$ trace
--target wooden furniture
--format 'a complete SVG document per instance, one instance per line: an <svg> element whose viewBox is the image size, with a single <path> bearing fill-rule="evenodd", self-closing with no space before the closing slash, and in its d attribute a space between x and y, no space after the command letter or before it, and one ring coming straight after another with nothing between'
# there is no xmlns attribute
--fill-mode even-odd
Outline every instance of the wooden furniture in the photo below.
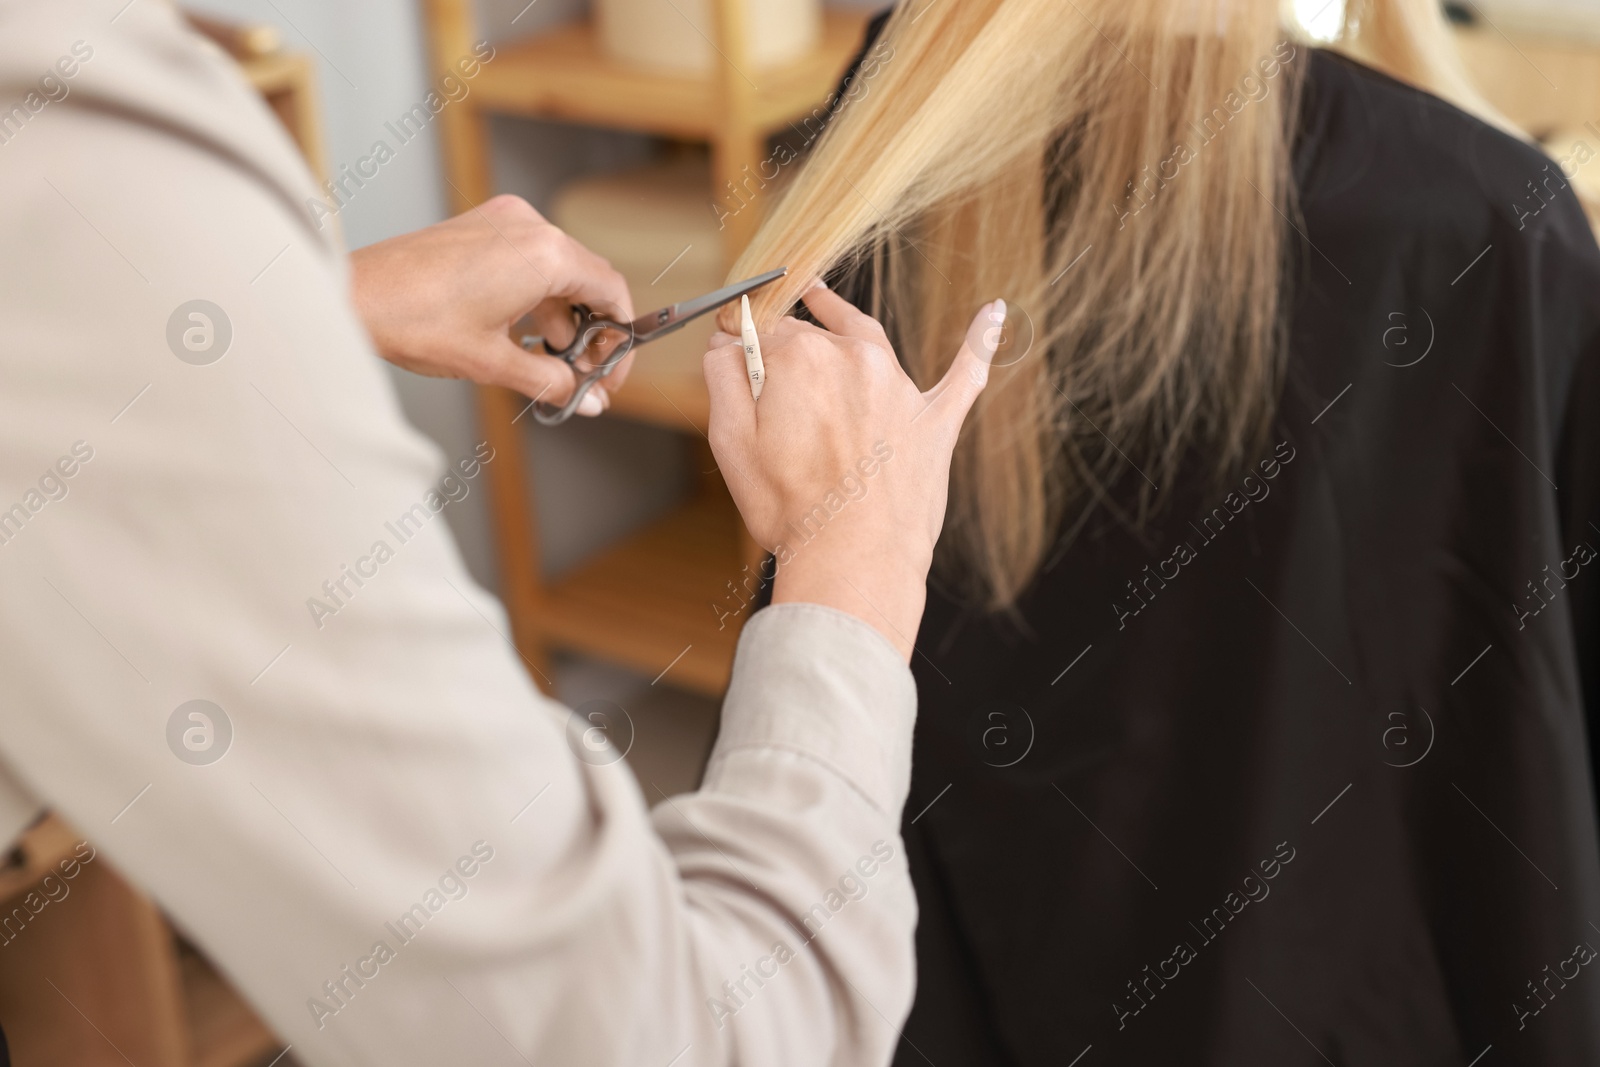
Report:
<svg viewBox="0 0 1600 1067"><path fill-rule="evenodd" d="M487 141L488 116L498 114L545 118L638 132L709 146L712 166L706 205L731 189L755 203L724 218L723 254L728 265L760 224L757 174L771 134L813 113L833 90L861 42L865 15L828 11L820 47L798 62L776 69L754 69L743 53L745 11L738 0L713 0L720 63L708 75L686 76L636 70L607 56L592 21L579 21L516 40L495 42L495 56L473 79L470 95L439 114L446 175L455 211L466 211L492 194ZM629 666L653 677L670 666L669 682L707 695L720 695L728 677L739 624L748 613L719 628L714 606L760 559L722 485L708 481L683 507L553 582L542 574L520 417L528 400L504 389L479 390L480 414L486 437L500 458L489 469L492 509L504 599L519 650L543 686L550 686L549 651L558 646ZM661 426L700 438L701 470L713 467L703 440L707 404L698 360L651 361L643 357L609 414ZM475 39L468 0L425 0L435 72L440 77L471 52Z"/></svg>
<svg viewBox="0 0 1600 1067"><path fill-rule="evenodd" d="M283 50L281 36L276 27L261 24L243 25L226 22L195 13L186 13L185 18L193 28L213 41L234 58L247 78L277 115L296 143L314 175L325 179L328 174L314 66L308 54Z"/></svg>
<svg viewBox="0 0 1600 1067"><path fill-rule="evenodd" d="M241 67L252 84L272 108L296 142L312 173L320 179L326 179L328 172L320 114L315 87L315 69L309 56L302 53L281 52L241 60Z"/></svg>
<svg viewBox="0 0 1600 1067"><path fill-rule="evenodd" d="M214 969L178 938L155 906L120 878L107 861L61 820L49 815L14 845L0 870L0 918L6 920L0 948L0 1017L15 1063L99 1067L243 1067L261 1063L284 1047Z"/></svg>

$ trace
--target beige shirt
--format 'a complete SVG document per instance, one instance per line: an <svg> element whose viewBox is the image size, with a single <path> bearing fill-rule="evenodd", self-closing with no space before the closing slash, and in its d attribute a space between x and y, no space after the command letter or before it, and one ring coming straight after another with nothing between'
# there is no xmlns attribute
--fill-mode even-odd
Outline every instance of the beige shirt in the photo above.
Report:
<svg viewBox="0 0 1600 1067"><path fill-rule="evenodd" d="M914 687L905 663L871 626L819 606L791 605L760 612L745 629L704 789L648 806L598 729L538 694L510 646L503 609L467 576L439 512L464 491L481 492L489 451L445 458L402 419L389 381L346 297L346 262L304 208L317 191L287 137L226 60L153 0L0 0L0 771L0 840L46 805L66 817L205 949L308 1065L885 1064L912 998L914 906L897 828L908 782Z"/></svg>

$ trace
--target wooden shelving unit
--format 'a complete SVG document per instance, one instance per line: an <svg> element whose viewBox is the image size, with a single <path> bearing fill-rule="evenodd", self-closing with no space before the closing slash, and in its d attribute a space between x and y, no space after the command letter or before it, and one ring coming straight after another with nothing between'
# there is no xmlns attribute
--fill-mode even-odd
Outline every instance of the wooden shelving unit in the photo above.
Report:
<svg viewBox="0 0 1600 1067"><path fill-rule="evenodd" d="M328 175L314 65L306 54L284 49L278 28L264 24L241 24L224 21L193 12L186 12L185 17L192 28L212 40L236 61L247 79L273 110L293 138L312 172L320 179Z"/></svg>
<svg viewBox="0 0 1600 1067"><path fill-rule="evenodd" d="M672 663L669 677L676 686L707 695L719 695L725 687L743 612L721 624L711 606L727 597L725 583L737 575L740 546L737 514L720 481L711 475L687 503L587 561L544 592L540 632L547 643L618 663L652 677Z"/></svg>
<svg viewBox="0 0 1600 1067"><path fill-rule="evenodd" d="M242 60L241 65L252 84L278 116L295 141L313 174L320 178L326 178L327 168L320 113L315 92L315 70L309 57L301 53L275 52Z"/></svg>
<svg viewBox="0 0 1600 1067"><path fill-rule="evenodd" d="M64 878L59 864L79 858L80 835L56 816L47 816L15 843L0 870L0 913L9 916L33 894L34 902L50 897L41 880L52 873L60 904L45 904L23 927L12 929L0 959L0 1014L16 1064L72 1064L76 1067L111 1067L133 1061L143 1067L255 1067L285 1047L209 963L181 942L154 904L126 883L102 854L76 866L72 878Z"/></svg>
<svg viewBox="0 0 1600 1067"><path fill-rule="evenodd" d="M537 116L593 125L627 129L713 144L727 141L729 158L720 179L736 179L741 165L758 163L760 151L733 166L732 151L745 138L757 139L814 108L835 85L845 63L859 46L865 20L854 13L827 12L820 48L787 67L750 72L751 85L736 70L731 77L741 84L742 130L730 128L726 79L673 76L637 70L606 55L592 22L572 23L528 39L497 47L496 60L485 68L475 86L482 108L503 113Z"/></svg>
<svg viewBox="0 0 1600 1067"><path fill-rule="evenodd" d="M655 675L682 653L667 679L675 685L716 696L725 688L738 632L735 622L720 628L712 605L724 599L728 583L760 559L722 485L705 485L679 509L552 583L543 578L521 428L513 424L528 401L503 389L481 389L478 402L485 435L501 458L489 470L494 527L501 570L502 592L519 650L547 686L552 648L572 649ZM518 40L495 42L495 59L481 68L468 97L440 114L446 173L455 211L465 211L492 195L487 126L490 114L536 117L650 134L710 146L712 195L759 168L769 136L813 112L837 84L863 38L865 15L829 11L818 49L783 68L756 68L745 59L744 9L740 0L712 0L719 62L704 76L682 76L643 71L606 55L593 22L581 20ZM640 360L605 418L629 418L695 436L711 467L702 436L707 421L707 401L698 359ZM426 0L434 68L442 76L477 40L468 0ZM731 216L723 232L723 256L729 265L760 223L759 203Z"/></svg>

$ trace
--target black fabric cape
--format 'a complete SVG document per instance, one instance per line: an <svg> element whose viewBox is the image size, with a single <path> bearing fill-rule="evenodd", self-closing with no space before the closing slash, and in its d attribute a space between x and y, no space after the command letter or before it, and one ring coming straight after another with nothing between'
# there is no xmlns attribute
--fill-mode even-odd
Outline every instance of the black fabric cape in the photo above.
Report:
<svg viewBox="0 0 1600 1067"><path fill-rule="evenodd" d="M1183 489L1154 525L1136 532L1103 516L1074 537L1019 601L1022 627L971 608L933 582L913 661L921 701L904 827L920 907L918 992L896 1065L1459 1065L1600 1064L1600 874L1592 777L1600 558L1600 254L1576 200L1546 156L1438 100L1327 52L1301 50L1305 78L1294 160L1300 217L1291 230L1289 368L1276 428L1256 467L1224 494Z"/></svg>

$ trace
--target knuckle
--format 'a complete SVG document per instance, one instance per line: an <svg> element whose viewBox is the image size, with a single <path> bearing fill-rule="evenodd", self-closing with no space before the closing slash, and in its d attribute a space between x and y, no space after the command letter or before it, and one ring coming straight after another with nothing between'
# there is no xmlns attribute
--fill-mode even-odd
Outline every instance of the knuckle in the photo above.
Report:
<svg viewBox="0 0 1600 1067"><path fill-rule="evenodd" d="M510 194L501 194L491 198L482 204L480 210L498 225L504 225L516 219L518 214L520 204L526 204L520 197Z"/></svg>
<svg viewBox="0 0 1600 1067"><path fill-rule="evenodd" d="M484 204L484 210L512 219L542 220L538 212L523 197L513 194L505 193L496 195Z"/></svg>
<svg viewBox="0 0 1600 1067"><path fill-rule="evenodd" d="M530 265L542 276L548 277L556 272L563 258L562 250L559 246L559 231L552 232L554 227L544 227L532 232L527 239L524 254Z"/></svg>
<svg viewBox="0 0 1600 1067"><path fill-rule="evenodd" d="M709 385L719 382L722 377L729 373L732 366L735 349L730 345L708 347L702 359L703 372Z"/></svg>
<svg viewBox="0 0 1600 1067"><path fill-rule="evenodd" d="M862 377L876 384L888 383L894 379L896 366L892 353L884 346L870 341L857 340L851 346L852 363Z"/></svg>

